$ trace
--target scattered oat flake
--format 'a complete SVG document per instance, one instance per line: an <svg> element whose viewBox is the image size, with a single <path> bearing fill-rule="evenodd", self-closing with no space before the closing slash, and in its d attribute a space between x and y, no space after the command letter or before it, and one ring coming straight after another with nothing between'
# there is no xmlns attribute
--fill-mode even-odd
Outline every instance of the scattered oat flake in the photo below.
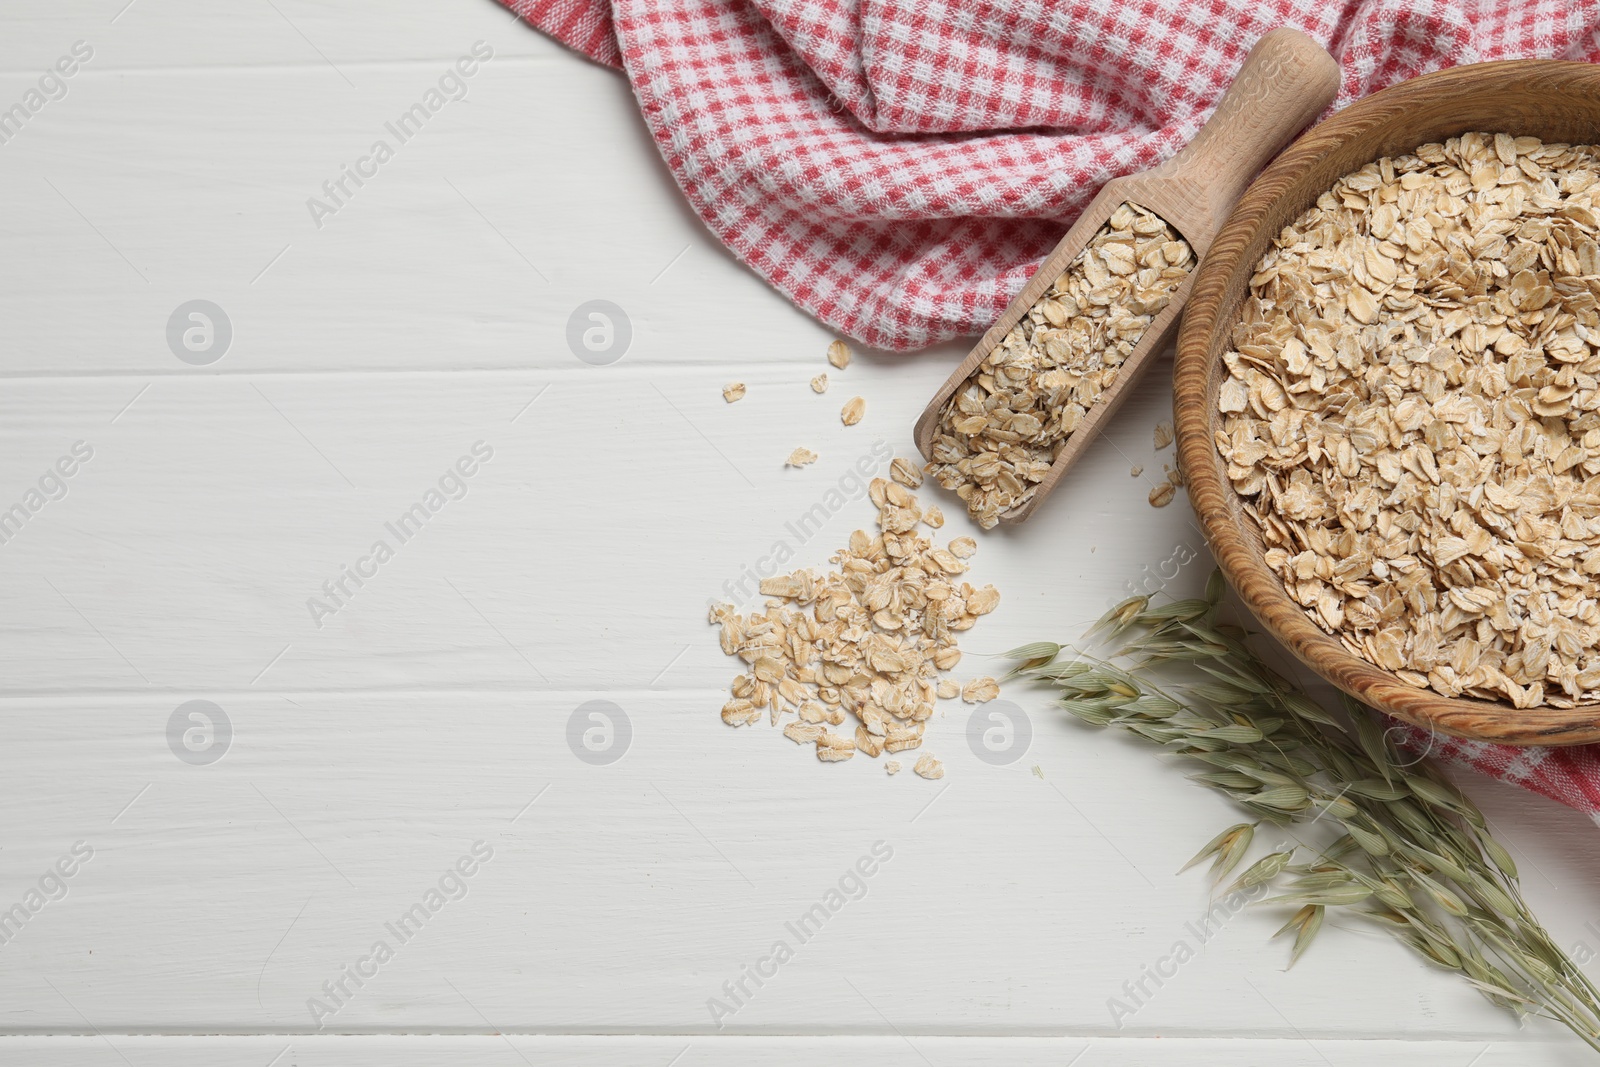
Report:
<svg viewBox="0 0 1600 1067"><path fill-rule="evenodd" d="M933 780L941 779L944 775L944 769L941 761L930 754L925 754L916 761L913 767L914 773L923 778Z"/></svg>
<svg viewBox="0 0 1600 1067"><path fill-rule="evenodd" d="M768 600L748 616L730 604L713 605L707 619L719 628L722 651L743 660L746 671L735 678L721 717L731 726L749 725L766 714L795 744L814 745L818 760L839 763L863 752L869 758L919 749L940 693L960 693L953 680L938 675L960 662L957 636L997 607L1000 594L991 586L977 588L961 578L968 564L921 533L924 515L915 496L903 484L876 477L868 486L868 497L878 510L877 533L857 530L831 559L832 570L804 569L760 579L755 592Z"/></svg>
<svg viewBox="0 0 1600 1067"><path fill-rule="evenodd" d="M728 384L723 387L722 394L726 402L731 404L743 398L746 393L746 385L742 382L735 381Z"/></svg>
<svg viewBox="0 0 1600 1067"><path fill-rule="evenodd" d="M977 544L973 538L964 536L952 540L949 545L950 552L957 557L963 559L970 558L977 550Z"/></svg>
<svg viewBox="0 0 1600 1067"><path fill-rule="evenodd" d="M848 345L842 340L834 340L827 349L827 360L834 367L842 370L848 367L852 358L852 352Z"/></svg>
<svg viewBox="0 0 1600 1067"><path fill-rule="evenodd" d="M883 737L873 731L865 724L861 724L856 727L855 738L856 749L863 752L870 757L875 758L881 755L883 751Z"/></svg>
<svg viewBox="0 0 1600 1067"><path fill-rule="evenodd" d="M857 747L853 740L825 731L817 738L817 755L819 760L826 762L837 762L852 759Z"/></svg>
<svg viewBox="0 0 1600 1067"><path fill-rule="evenodd" d="M1142 465L1134 464L1130 470L1130 476L1137 478L1142 475L1144 469Z"/></svg>
<svg viewBox="0 0 1600 1067"><path fill-rule="evenodd" d="M758 720L761 716L761 710L753 705L750 701L735 698L724 705L721 714L723 721L728 724L734 726L748 725Z"/></svg>
<svg viewBox="0 0 1600 1067"><path fill-rule="evenodd" d="M916 725L919 729L914 729L910 726L901 724L894 724L888 729L884 744L885 751L893 753L914 749L921 746L920 720Z"/></svg>
<svg viewBox="0 0 1600 1067"><path fill-rule="evenodd" d="M999 684L993 677L980 677L968 681L961 691L962 699L968 703L985 703L996 699L999 694Z"/></svg>
<svg viewBox="0 0 1600 1067"><path fill-rule="evenodd" d="M924 509L923 516L923 522L931 528L942 528L945 520L942 511L935 505L930 505Z"/></svg>
<svg viewBox="0 0 1600 1067"><path fill-rule="evenodd" d="M786 459L786 466L795 467L803 467L814 462L819 458L817 453L805 447L796 447Z"/></svg>
<svg viewBox="0 0 1600 1067"><path fill-rule="evenodd" d="M786 737L799 744L814 743L827 731L819 724L800 722L792 722L785 726L783 731Z"/></svg>
<svg viewBox="0 0 1600 1067"><path fill-rule="evenodd" d="M1164 481L1151 490L1149 497L1150 505L1157 508L1165 507L1174 499L1176 487L1169 481Z"/></svg>
<svg viewBox="0 0 1600 1067"><path fill-rule="evenodd" d="M960 683L954 679L946 678L939 680L936 691L938 697L942 699L951 699L960 695L961 689Z"/></svg>
<svg viewBox="0 0 1600 1067"><path fill-rule="evenodd" d="M819 394L824 393L828 387L828 377L825 372L814 377L810 381L810 386L813 392Z"/></svg>
<svg viewBox="0 0 1600 1067"><path fill-rule="evenodd" d="M888 775L893 775L899 772L901 765L900 761L896 760L888 760L885 765L885 770Z"/></svg>
<svg viewBox="0 0 1600 1067"><path fill-rule="evenodd" d="M968 585L965 598L967 611L974 616L978 616L990 613L997 607L1000 600L1000 594L991 584L973 591Z"/></svg>
<svg viewBox="0 0 1600 1067"><path fill-rule="evenodd" d="M919 488L923 481L923 475L921 471L913 461L898 456L891 463L891 478L896 482L909 488Z"/></svg>
<svg viewBox="0 0 1600 1067"><path fill-rule="evenodd" d="M865 412L866 404L864 398L857 396L848 401L841 411L841 420L845 426L853 426L860 422Z"/></svg>
<svg viewBox="0 0 1600 1067"><path fill-rule="evenodd" d="M1165 448L1173 442L1173 427L1170 421L1163 420L1157 424L1154 430L1154 446L1157 451Z"/></svg>

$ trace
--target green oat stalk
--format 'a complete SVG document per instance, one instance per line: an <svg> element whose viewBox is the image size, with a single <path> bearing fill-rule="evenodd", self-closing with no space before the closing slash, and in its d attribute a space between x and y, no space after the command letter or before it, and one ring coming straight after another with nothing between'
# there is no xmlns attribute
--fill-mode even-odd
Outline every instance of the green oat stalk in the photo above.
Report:
<svg viewBox="0 0 1600 1067"><path fill-rule="evenodd" d="M1299 843L1254 861L1227 891L1263 884L1278 892L1263 902L1299 908L1280 933L1295 932L1290 965L1310 946L1330 908L1376 925L1437 966L1457 972L1491 1001L1510 1010L1553 1018L1600 1052L1600 991L1555 943L1524 901L1513 859L1488 831L1483 815L1431 759L1410 757L1395 746L1374 712L1347 698L1344 720L1314 702L1247 647L1245 630L1217 619L1224 586L1219 573L1211 578L1204 597L1152 606L1148 597L1134 597L1109 610L1087 634L1120 647L1105 659L1043 641L1014 650L1014 674L1054 687L1060 707L1091 726L1120 728L1200 766L1192 777L1244 807L1255 821L1224 829L1185 868L1210 858L1217 881L1241 864L1261 821L1291 829L1321 821L1340 832L1325 849Z"/></svg>

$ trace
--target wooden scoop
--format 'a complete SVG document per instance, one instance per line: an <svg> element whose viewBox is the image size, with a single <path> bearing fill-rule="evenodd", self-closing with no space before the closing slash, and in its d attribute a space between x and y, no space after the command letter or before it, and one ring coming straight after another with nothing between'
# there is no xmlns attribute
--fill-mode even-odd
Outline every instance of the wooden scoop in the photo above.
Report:
<svg viewBox="0 0 1600 1067"><path fill-rule="evenodd" d="M1129 201L1155 212L1174 228L1191 246L1194 264L1205 253L1222 222L1257 172L1299 131L1333 101L1340 83L1340 69L1332 57L1311 38L1294 29L1280 28L1266 33L1254 46L1212 116L1187 147L1152 170L1109 180L998 320L935 395L915 424L914 439L923 456L930 460L941 412L994 348L1033 307L1121 204ZM1154 318L1117 374L1057 452L1052 466L1030 499L1000 516L1000 522L1015 523L1026 519L1059 482L1122 401L1153 357L1171 338L1195 276L1192 268L1163 310Z"/></svg>

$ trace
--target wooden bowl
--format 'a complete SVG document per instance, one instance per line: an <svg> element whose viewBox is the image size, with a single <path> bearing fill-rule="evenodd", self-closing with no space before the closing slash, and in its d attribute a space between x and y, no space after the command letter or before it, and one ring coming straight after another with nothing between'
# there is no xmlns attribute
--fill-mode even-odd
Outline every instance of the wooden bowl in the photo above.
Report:
<svg viewBox="0 0 1600 1067"><path fill-rule="evenodd" d="M1225 220L1198 269L1180 330L1175 367L1175 410L1178 450L1191 501L1223 573L1264 628L1322 677L1363 702L1416 725L1454 736L1518 745L1567 745L1600 741L1600 707L1517 709L1508 703L1446 697L1414 686L1347 650L1308 616L1265 563L1261 534L1232 487L1212 436L1218 425L1217 393L1225 371L1222 361L1254 268L1276 235L1340 177L1382 156L1403 154L1420 145L1476 130L1535 136L1549 142L1600 144L1600 68L1577 62L1522 60L1469 65L1418 77L1362 99L1305 133L1262 172Z"/></svg>

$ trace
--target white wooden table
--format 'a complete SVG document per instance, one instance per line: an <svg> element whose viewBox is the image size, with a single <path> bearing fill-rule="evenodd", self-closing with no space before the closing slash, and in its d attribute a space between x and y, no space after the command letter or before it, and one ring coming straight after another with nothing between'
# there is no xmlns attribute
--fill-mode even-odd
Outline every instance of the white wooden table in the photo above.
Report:
<svg viewBox="0 0 1600 1067"><path fill-rule="evenodd" d="M559 49L486 0L315 3L309 0L13 0L0 10L0 107L32 111L1 146L0 516L19 503L0 547L1 906L39 904L0 944L0 1062L7 1064L671 1064L1494 1065L1592 1062L1553 1026L1518 1027L1464 987L1364 930L1336 928L1290 973L1273 914L1247 912L1204 932L1205 881L1172 872L1233 813L1147 750L1062 722L1039 693L1013 688L1034 736L1015 764L991 767L968 749L965 704L935 717L926 747L946 761L944 782L886 776L873 760L823 767L765 727L734 732L716 718L734 665L719 653L703 605L781 541L816 565L872 514L854 501L803 544L786 527L879 442L909 455L911 419L961 347L910 357L862 355L823 398L808 391L830 336L731 260L688 212L643 130L624 79ZM1004 591L1002 607L966 636L969 655L1076 633L1144 572L1202 544L1183 503L1157 512L1144 499L1163 462L1149 436L1169 397L1159 371L1065 489L1025 528L984 535L973 576ZM1529 894L1564 943L1600 946L1595 828L1576 814L1491 782L1466 783L1522 855ZM632 329L621 359L584 362L567 343L569 317L595 299L616 304ZM785 931L878 844L893 856L803 945ZM782 938L796 952L718 1028L707 1005ZM387 130L479 43L470 78L403 140ZM1127 1015L1112 1006L1182 941L1196 953ZM609 751L568 744L597 700L613 704ZM388 529L442 488L420 532ZM869 401L865 422L842 428L838 406L857 393ZM195 700L223 710L184 742ZM823 456L802 472L781 463L801 443ZM732 378L749 382L749 397L729 407L718 392ZM1168 588L1198 588L1208 565L1194 562ZM28 97L62 56L74 74Z"/></svg>

